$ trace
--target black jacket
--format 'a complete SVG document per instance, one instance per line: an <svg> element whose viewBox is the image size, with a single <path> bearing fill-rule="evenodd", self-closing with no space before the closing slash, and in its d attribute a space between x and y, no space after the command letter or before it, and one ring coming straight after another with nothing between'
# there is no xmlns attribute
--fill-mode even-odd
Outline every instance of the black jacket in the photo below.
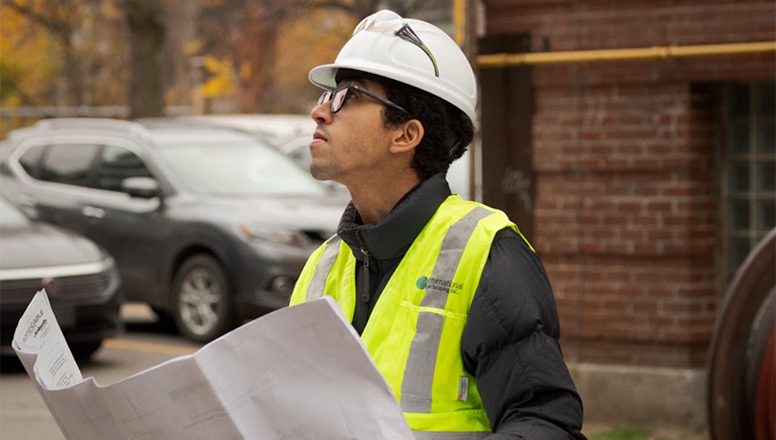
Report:
<svg viewBox="0 0 776 440"><path fill-rule="evenodd" d="M465 368L477 379L478 388L494 434L487 439L581 439L582 405L562 356L558 342L559 324L554 297L546 274L538 257L512 229L504 229L496 235L471 306L462 339L461 350ZM438 174L421 183L406 195L378 225L364 225L352 204L345 210L337 233L351 248L357 260L356 287L357 298L352 326L361 334L379 296L393 272L418 234L441 204L451 193L443 174Z"/></svg>

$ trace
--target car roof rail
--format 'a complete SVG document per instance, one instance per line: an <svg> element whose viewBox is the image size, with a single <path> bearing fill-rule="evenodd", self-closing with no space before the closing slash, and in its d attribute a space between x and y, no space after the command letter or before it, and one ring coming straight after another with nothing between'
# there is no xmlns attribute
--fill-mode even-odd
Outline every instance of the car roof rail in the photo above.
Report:
<svg viewBox="0 0 776 440"><path fill-rule="evenodd" d="M83 129L110 129L123 131L146 138L150 137L150 133L140 124L135 122L117 119L103 118L52 118L39 120L35 126L45 130L74 128Z"/></svg>

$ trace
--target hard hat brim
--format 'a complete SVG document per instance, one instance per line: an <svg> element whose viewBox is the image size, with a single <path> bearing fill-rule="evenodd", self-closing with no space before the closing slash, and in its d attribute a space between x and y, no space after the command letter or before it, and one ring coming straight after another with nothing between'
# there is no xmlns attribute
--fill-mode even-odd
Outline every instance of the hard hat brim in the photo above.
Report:
<svg viewBox="0 0 776 440"><path fill-rule="evenodd" d="M331 90L336 87L336 79L335 81L336 74L339 68L348 68L348 67L335 64L326 64L312 68L308 74L308 78L310 82L319 87L324 89ZM358 71L362 69L354 69Z"/></svg>

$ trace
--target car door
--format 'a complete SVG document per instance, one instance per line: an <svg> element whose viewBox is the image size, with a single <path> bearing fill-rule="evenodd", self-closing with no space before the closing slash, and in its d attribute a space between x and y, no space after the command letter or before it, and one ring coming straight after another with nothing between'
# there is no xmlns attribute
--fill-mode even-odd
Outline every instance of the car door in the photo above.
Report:
<svg viewBox="0 0 776 440"><path fill-rule="evenodd" d="M129 300L161 304L167 289L163 283L167 252L164 244L171 235L173 224L165 214L162 196L146 198L133 197L123 191L121 182L130 177L148 177L158 180L158 176L146 162L148 157L141 157L144 151L129 144L121 145L114 143L104 143L94 164L94 191L82 199L82 213L89 224L90 237L104 245L116 260L124 285L125 294Z"/></svg>
<svg viewBox="0 0 776 440"><path fill-rule="evenodd" d="M24 208L27 213L41 220L67 228L88 237L106 249L115 259L122 278L123 289L128 299L160 303L167 288L161 283L165 256L159 246L169 234L169 225L164 215L160 198L134 198L121 191L122 180L129 177L155 177L141 157L142 148L123 138L107 136L87 136L51 135L18 153L17 163L23 174L19 188L15 190L15 202Z"/></svg>

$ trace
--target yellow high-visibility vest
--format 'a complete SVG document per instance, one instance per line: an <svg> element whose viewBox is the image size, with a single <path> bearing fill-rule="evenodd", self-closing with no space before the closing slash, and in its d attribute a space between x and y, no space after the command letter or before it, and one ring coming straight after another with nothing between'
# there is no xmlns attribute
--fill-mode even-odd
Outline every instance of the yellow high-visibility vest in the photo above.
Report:
<svg viewBox="0 0 776 440"><path fill-rule="evenodd" d="M418 439L481 439L490 432L489 420L482 405L474 377L464 370L460 345L469 309L496 233L509 226L523 236L503 212L451 195L441 205L414 241L381 293L362 334L363 343L399 402L408 424ZM339 237L333 236L311 255L294 289L290 304L298 304L327 295L336 300L347 320L352 321L356 298L355 272L356 260L350 248Z"/></svg>

